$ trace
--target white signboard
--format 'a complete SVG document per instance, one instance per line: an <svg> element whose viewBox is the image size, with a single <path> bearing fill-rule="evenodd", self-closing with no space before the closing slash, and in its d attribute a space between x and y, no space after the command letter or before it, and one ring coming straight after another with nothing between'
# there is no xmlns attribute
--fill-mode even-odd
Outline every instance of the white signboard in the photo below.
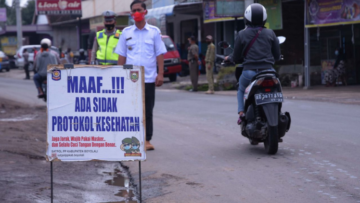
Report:
<svg viewBox="0 0 360 203"><path fill-rule="evenodd" d="M73 69L64 69L63 66L48 66L47 87L47 105L48 109L47 150L46 155L48 161L90 161L94 160L109 161L120 161L145 160L146 156L144 144L145 139L144 92L144 68L135 66L131 69L125 69L121 66L77 66Z"/></svg>

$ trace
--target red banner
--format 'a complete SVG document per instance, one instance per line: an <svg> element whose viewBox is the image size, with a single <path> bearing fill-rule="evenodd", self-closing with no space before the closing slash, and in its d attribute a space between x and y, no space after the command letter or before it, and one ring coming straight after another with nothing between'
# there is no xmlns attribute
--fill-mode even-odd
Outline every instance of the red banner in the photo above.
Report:
<svg viewBox="0 0 360 203"><path fill-rule="evenodd" d="M36 3L36 11L38 15L42 14L49 15L81 15L82 13L81 0L37 0Z"/></svg>

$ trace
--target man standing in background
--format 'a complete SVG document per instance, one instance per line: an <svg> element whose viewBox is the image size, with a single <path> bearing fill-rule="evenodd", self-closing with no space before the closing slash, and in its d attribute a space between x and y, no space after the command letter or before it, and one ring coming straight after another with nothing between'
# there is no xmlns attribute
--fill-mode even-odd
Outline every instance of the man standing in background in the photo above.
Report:
<svg viewBox="0 0 360 203"><path fill-rule="evenodd" d="M72 51L71 52L71 48L68 48L66 54L67 59L69 62L70 63L75 63L73 61L74 55Z"/></svg>
<svg viewBox="0 0 360 203"><path fill-rule="evenodd" d="M197 92L198 81L199 69L200 62L198 62L199 58L198 53L199 53L199 49L197 45L196 46L196 41L194 36L192 36L187 40L189 40L190 46L188 52L188 57L187 57L189 64L189 68L191 81L193 88L188 91L194 92Z"/></svg>
<svg viewBox="0 0 360 203"><path fill-rule="evenodd" d="M29 66L29 54L26 48L25 50L24 48L23 52L24 64L24 68L26 76L24 79L30 79Z"/></svg>
<svg viewBox="0 0 360 203"><path fill-rule="evenodd" d="M213 74L213 70L215 58L215 46L212 41L213 39L211 35L209 35L206 37L206 41L208 45L208 46L205 59L206 65L206 75L208 83L209 88L206 94L214 94L214 87Z"/></svg>

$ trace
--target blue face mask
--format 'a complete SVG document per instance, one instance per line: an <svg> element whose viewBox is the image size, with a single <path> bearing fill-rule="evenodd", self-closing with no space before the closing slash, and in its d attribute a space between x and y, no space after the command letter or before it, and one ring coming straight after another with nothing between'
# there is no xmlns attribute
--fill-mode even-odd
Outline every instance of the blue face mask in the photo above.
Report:
<svg viewBox="0 0 360 203"><path fill-rule="evenodd" d="M335 51L335 55L339 55L339 51Z"/></svg>
<svg viewBox="0 0 360 203"><path fill-rule="evenodd" d="M127 150L131 148L131 145L129 144L124 144L124 149Z"/></svg>
<svg viewBox="0 0 360 203"><path fill-rule="evenodd" d="M131 147L134 149L138 149L139 147L139 145L135 144Z"/></svg>

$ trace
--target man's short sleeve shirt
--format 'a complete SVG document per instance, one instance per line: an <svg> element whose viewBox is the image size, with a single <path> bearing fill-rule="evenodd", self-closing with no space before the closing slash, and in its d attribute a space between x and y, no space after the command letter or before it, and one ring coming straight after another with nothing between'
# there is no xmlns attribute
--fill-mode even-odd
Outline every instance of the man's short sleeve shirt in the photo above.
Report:
<svg viewBox="0 0 360 203"><path fill-rule="evenodd" d="M117 46L114 52L126 58L126 64L130 64L138 66L145 66L145 83L151 83L155 82L157 75L157 64L156 57L167 52L164 42L162 40L160 31L157 27L147 24L146 24L144 28L140 30L134 25L127 27L123 30Z"/></svg>

